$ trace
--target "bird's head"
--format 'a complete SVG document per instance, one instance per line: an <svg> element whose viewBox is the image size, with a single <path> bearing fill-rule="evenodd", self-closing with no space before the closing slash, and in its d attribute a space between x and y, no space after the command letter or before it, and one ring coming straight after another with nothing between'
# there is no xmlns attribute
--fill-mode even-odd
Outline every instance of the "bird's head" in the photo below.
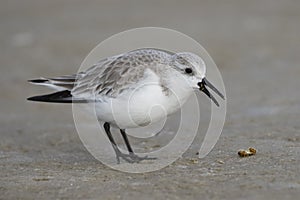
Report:
<svg viewBox="0 0 300 200"><path fill-rule="evenodd" d="M199 89L203 92L218 106L219 106L219 104L215 98L209 91L206 87L206 86L216 93L217 94L223 99L224 99L224 95L211 84L206 78L206 67L205 63L202 58L192 53L186 52L180 52L182 53L177 53L172 56L172 62L175 69L181 73L188 82L191 87Z"/></svg>

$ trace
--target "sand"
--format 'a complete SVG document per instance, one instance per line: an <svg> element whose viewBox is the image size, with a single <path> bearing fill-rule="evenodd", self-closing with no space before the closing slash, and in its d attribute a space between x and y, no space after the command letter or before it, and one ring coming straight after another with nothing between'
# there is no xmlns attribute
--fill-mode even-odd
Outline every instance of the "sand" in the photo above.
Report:
<svg viewBox="0 0 300 200"><path fill-rule="evenodd" d="M129 1L78 1L56 0L52 1L12 0L0 2L0 22L1 26L0 39L1 48L0 59L1 102L0 125L1 134L0 147L0 199L190 199L298 199L300 194L300 126L299 122L300 106L299 80L300 25L300 2L291 0L283 1L260 0L252 1L163 1ZM70 105L35 104L24 100L29 96L49 91L42 88L29 85L25 80L42 76L54 76L76 72L83 59L94 46L111 35L131 28L144 26L158 26L170 28L180 31L196 39L208 50L222 73L227 93L228 108L226 122L221 136L216 146L205 158L195 161L198 142L196 141L185 155L170 166L158 171L142 174L132 174L115 171L93 158L80 141L72 117L72 109ZM258 151L254 156L242 158L238 156L238 150L253 147ZM209 101L202 95L198 95L205 107Z"/></svg>

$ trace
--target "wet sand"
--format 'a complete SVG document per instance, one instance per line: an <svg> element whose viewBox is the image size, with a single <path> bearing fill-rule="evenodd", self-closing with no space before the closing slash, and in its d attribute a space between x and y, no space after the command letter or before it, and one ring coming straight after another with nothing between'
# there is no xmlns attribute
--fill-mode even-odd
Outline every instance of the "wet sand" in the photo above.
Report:
<svg viewBox="0 0 300 200"><path fill-rule="evenodd" d="M128 4L123 1L38 1L27 0L23 1L2 1L0 8L0 22L1 26L0 39L1 48L0 59L1 102L0 125L1 129L0 152L0 199L200 199L298 199L300 194L300 127L299 122L300 106L299 80L300 25L300 3L292 0L282 1L265 0L261 1L196 1L182 2L168 1L164 2L156 1L150 2L132 1ZM36 104L25 101L26 97L48 91L43 88L30 86L25 80L42 76L53 76L76 72L87 53L97 44L111 35L127 29L143 26L159 26L178 30L198 40L207 50L218 65L223 76L227 94L227 117L223 132L216 146L210 154L197 162L191 162L196 156L197 140L184 156L173 164L159 171L143 174L131 174L114 171L93 158L85 148L77 135L72 116L72 107L68 105ZM240 158L237 154L238 150L254 146L258 151L255 156ZM207 104L203 95L199 96Z"/></svg>

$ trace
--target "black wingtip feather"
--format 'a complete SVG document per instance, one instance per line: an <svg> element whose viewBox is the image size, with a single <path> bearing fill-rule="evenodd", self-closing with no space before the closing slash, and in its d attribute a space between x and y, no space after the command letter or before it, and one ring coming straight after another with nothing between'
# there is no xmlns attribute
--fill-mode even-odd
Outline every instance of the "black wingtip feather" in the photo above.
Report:
<svg viewBox="0 0 300 200"><path fill-rule="evenodd" d="M84 103L88 102L86 100L74 99L73 100L72 95L70 91L66 90L62 91L49 94L37 96L35 96L27 98L27 100L32 101L42 102L57 103Z"/></svg>
<svg viewBox="0 0 300 200"><path fill-rule="evenodd" d="M31 79L33 80L28 80L28 82L33 83L44 83L48 81L47 79Z"/></svg>

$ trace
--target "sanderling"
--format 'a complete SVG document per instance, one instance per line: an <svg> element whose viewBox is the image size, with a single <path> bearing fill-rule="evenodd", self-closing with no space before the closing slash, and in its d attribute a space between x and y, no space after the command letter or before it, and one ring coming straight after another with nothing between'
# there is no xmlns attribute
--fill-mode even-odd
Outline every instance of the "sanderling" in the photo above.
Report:
<svg viewBox="0 0 300 200"><path fill-rule="evenodd" d="M49 86L59 91L57 92L45 95L31 97L27 99L33 101L60 103L95 103L96 114L99 121L103 123L104 129L115 152L118 164L121 158L130 163L137 162L147 159L154 159L156 158L141 157L135 154L129 142L125 129L145 126L153 122L161 120L165 115L169 115L178 110L191 95L196 88L203 92L219 107L219 104L206 87L208 87L224 100L224 96L205 78L206 68L204 61L198 56L189 52L174 53L169 51L151 48L143 48L121 54L103 59L85 71L72 75L63 76L52 78L42 78L29 81L34 84ZM128 153L123 153L116 143L110 131L111 126L115 127L119 129L127 148ZM160 105L164 110L164 112L158 112L149 116L149 111L155 105Z"/></svg>

